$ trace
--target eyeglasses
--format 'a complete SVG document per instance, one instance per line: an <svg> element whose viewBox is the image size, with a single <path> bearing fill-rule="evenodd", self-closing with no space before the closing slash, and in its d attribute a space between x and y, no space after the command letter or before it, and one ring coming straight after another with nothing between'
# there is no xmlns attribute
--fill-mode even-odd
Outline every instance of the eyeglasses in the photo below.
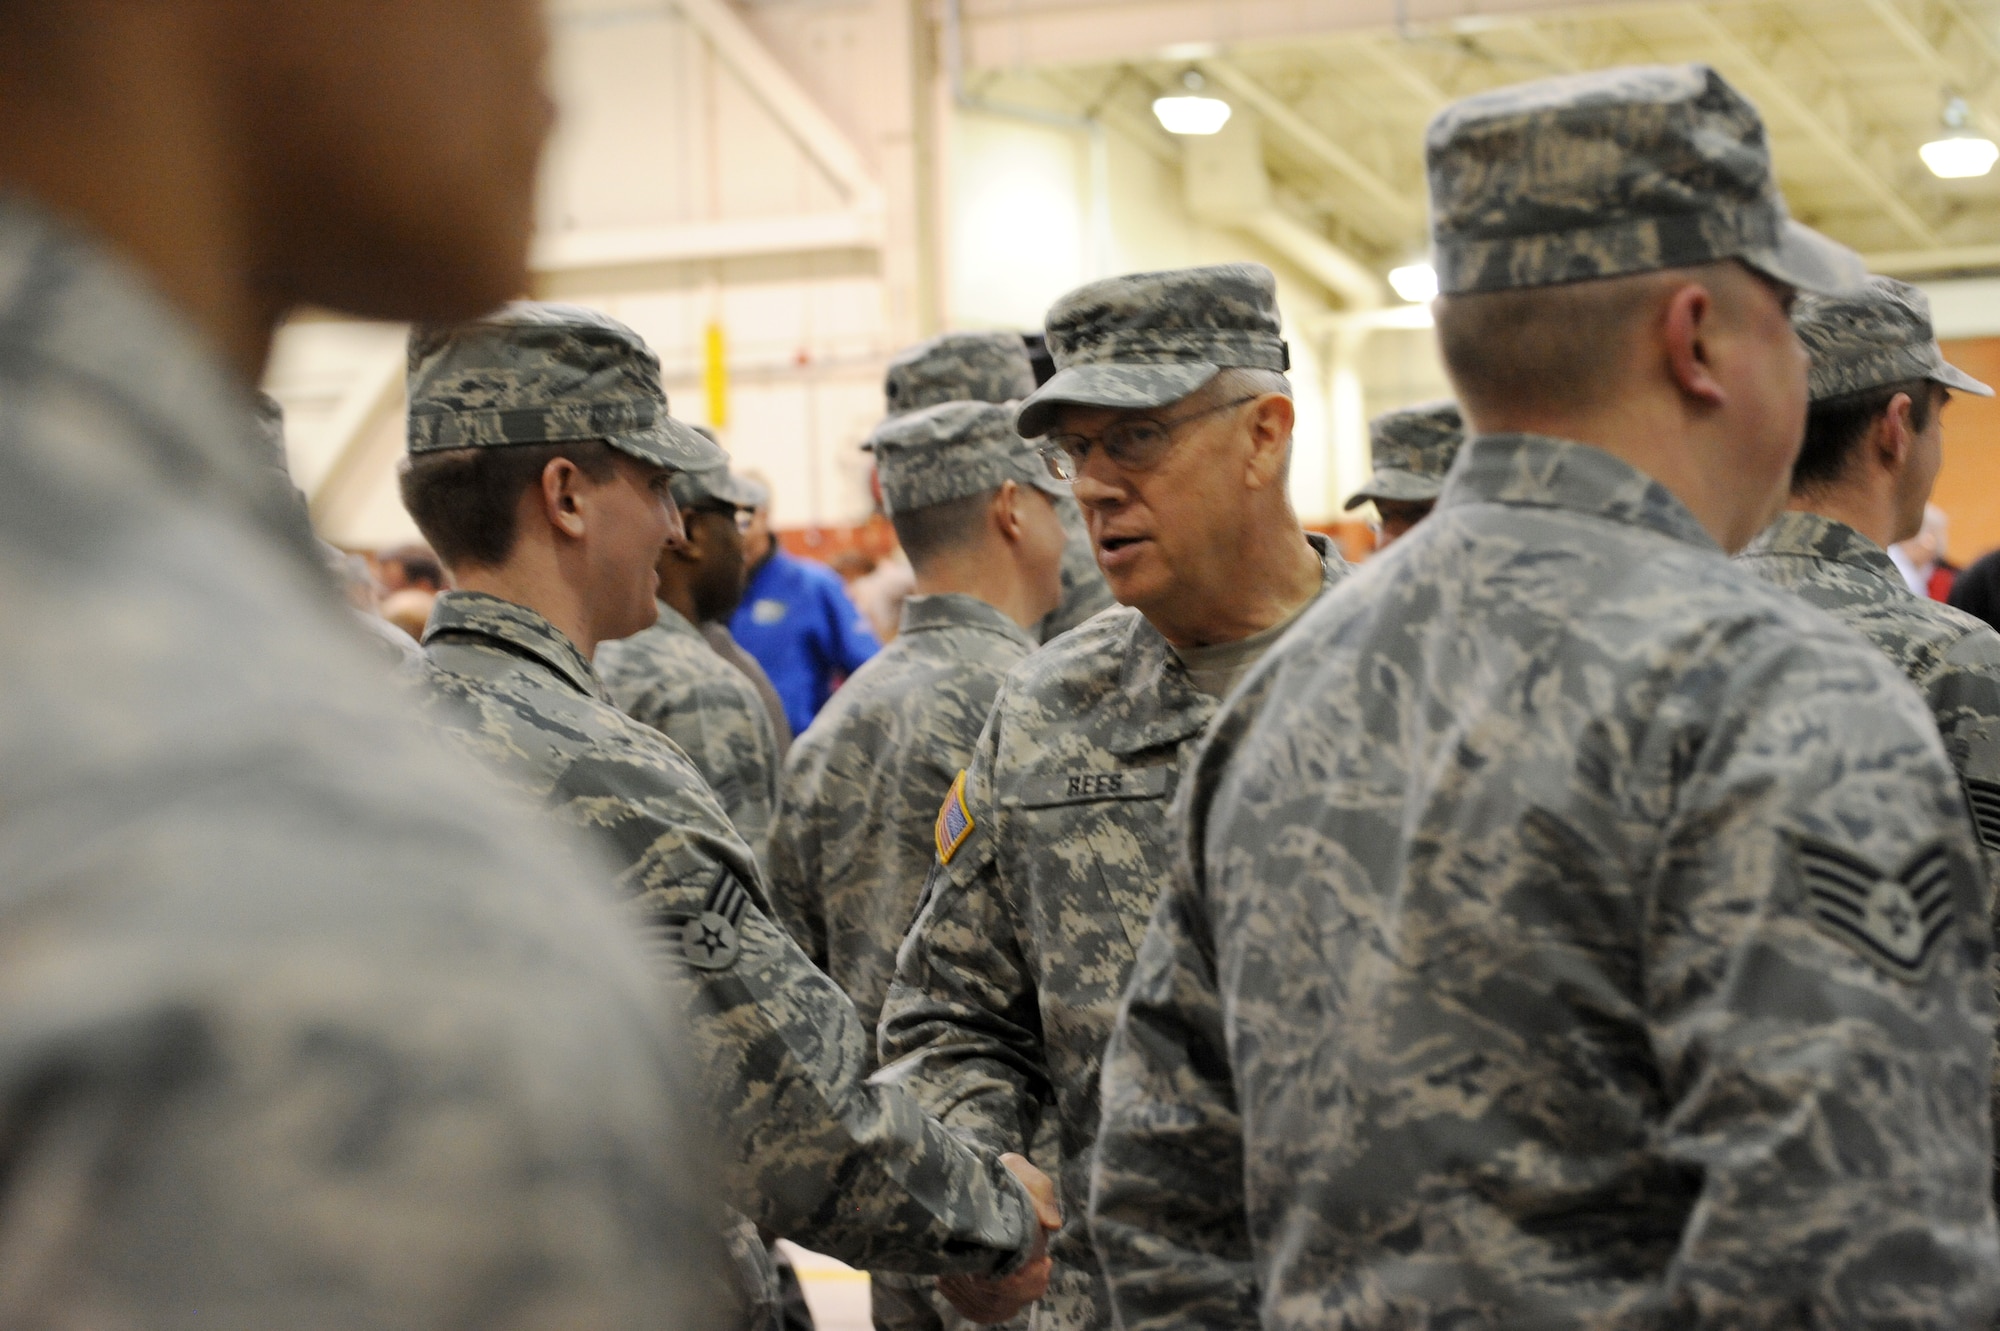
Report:
<svg viewBox="0 0 2000 1331"><path fill-rule="evenodd" d="M1078 477L1093 448L1101 448L1114 465L1126 471L1147 471L1159 464L1172 444L1174 431L1201 418L1241 406L1257 398L1255 393L1224 403L1213 405L1172 420L1137 418L1116 421L1095 438L1079 434L1054 434L1047 436L1037 451L1054 478L1072 484Z"/></svg>

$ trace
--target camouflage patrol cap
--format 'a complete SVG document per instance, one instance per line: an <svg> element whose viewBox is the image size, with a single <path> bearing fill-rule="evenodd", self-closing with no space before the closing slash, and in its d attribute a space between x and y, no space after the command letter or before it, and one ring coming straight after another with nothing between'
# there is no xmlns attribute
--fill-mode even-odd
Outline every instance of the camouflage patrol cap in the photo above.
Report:
<svg viewBox="0 0 2000 1331"><path fill-rule="evenodd" d="M1602 279L1733 259L1797 289L1833 293L1859 287L1865 272L1856 254L1790 219L1773 175L1765 128L1756 108L1710 67L1692 64L1622 68L1542 80L1468 97L1442 110L1426 133L1434 255L1441 293L1453 295Z"/></svg>
<svg viewBox="0 0 2000 1331"><path fill-rule="evenodd" d="M1037 452L1013 427L1011 406L957 400L888 419L868 440L874 454L885 505L891 516L991 491L1009 479L1060 497L1069 488L1052 476Z"/></svg>
<svg viewBox="0 0 2000 1331"><path fill-rule="evenodd" d="M669 415L657 358L634 330L596 311L568 305L521 302L457 327L415 330L410 340L408 446L411 455L462 448L601 441L641 461L680 471L727 462L721 449Z"/></svg>
<svg viewBox="0 0 2000 1331"><path fill-rule="evenodd" d="M1458 404L1448 400L1382 414L1370 423L1373 475L1368 483L1347 500L1344 509L1351 510L1374 499L1409 502L1435 501L1466 434Z"/></svg>
<svg viewBox="0 0 2000 1331"><path fill-rule="evenodd" d="M720 504L739 509L754 509L758 507L757 496L748 483L732 473L726 460L713 466L676 472L670 482L670 489L677 504L684 509Z"/></svg>
<svg viewBox="0 0 2000 1331"><path fill-rule="evenodd" d="M1274 279L1268 268L1247 263L1129 275L1090 283L1059 299L1047 316L1047 339L1058 373L1022 404L1017 424L1022 434L1031 438L1047 433L1062 404L1135 410L1163 406L1192 394L1225 368L1259 368L1283 373L1290 368L1289 351L1281 334Z"/></svg>
<svg viewBox="0 0 2000 1331"><path fill-rule="evenodd" d="M1035 377L1023 337L1013 332L949 333L903 351L891 361L884 384L888 415L893 416L950 401L1012 402L1026 398L1036 390Z"/></svg>
<svg viewBox="0 0 2000 1331"><path fill-rule="evenodd" d="M1803 296L1794 307L1793 324L1811 356L1809 382L1811 401L1821 402L1899 383L1926 380L1983 397L1995 396L1993 389L1946 362L1934 335L1929 298L1918 288L1889 278L1873 276L1859 294L1835 297Z"/></svg>

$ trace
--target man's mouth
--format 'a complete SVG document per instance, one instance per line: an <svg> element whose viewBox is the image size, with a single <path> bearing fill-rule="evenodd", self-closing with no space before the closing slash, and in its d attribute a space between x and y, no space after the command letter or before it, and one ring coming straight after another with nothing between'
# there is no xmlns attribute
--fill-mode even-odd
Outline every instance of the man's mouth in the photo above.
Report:
<svg viewBox="0 0 2000 1331"><path fill-rule="evenodd" d="M1137 548L1146 543L1148 538L1141 536L1104 536L1097 541L1097 555L1100 566L1108 570L1128 562L1136 556Z"/></svg>

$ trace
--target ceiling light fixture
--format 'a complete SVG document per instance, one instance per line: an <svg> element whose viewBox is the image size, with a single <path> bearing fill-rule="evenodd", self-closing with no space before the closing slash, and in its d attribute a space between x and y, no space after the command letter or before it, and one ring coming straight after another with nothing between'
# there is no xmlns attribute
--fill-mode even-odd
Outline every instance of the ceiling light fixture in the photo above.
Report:
<svg viewBox="0 0 2000 1331"><path fill-rule="evenodd" d="M1427 304L1439 295L1439 283L1436 271L1430 262L1419 261L1393 269L1388 276L1389 284L1399 297L1412 304Z"/></svg>
<svg viewBox="0 0 2000 1331"><path fill-rule="evenodd" d="M1932 174L1945 179L1964 179L1988 175L2000 157L2000 145L1969 128L1971 119L1969 107L1961 96L1953 96L1948 99L1943 112L1944 125L1950 132L1944 137L1923 144L1918 153Z"/></svg>
<svg viewBox="0 0 2000 1331"><path fill-rule="evenodd" d="M1162 96L1153 102L1154 114L1164 129L1173 134L1188 136L1209 136L1220 132L1230 119L1234 111L1228 102L1203 94L1207 84L1200 72L1190 69L1182 77L1181 82L1184 92L1178 95Z"/></svg>

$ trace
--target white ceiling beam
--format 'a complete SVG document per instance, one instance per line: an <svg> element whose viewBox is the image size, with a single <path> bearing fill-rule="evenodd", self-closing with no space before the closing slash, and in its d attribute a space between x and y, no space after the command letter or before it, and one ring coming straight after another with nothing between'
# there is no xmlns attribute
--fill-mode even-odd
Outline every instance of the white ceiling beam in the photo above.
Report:
<svg viewBox="0 0 2000 1331"><path fill-rule="evenodd" d="M822 214L788 215L625 229L595 229L538 236L531 261L537 274L550 275L600 268L701 261L779 254L881 249L885 241L882 214L856 211Z"/></svg>
<svg viewBox="0 0 2000 1331"><path fill-rule="evenodd" d="M865 213L881 213L884 207L884 194L852 142L762 43L744 21L722 0L674 0L675 7L814 161L829 175L852 209Z"/></svg>
<svg viewBox="0 0 2000 1331"><path fill-rule="evenodd" d="M1220 58L1200 61L1201 71L1253 110L1268 124L1357 188L1380 211L1387 214L1404 234L1423 225L1425 217L1424 207L1303 117L1239 67Z"/></svg>
<svg viewBox="0 0 2000 1331"><path fill-rule="evenodd" d="M400 436L389 434L383 424L403 407L408 356L400 352L360 365L325 433L334 443L326 467L307 491L309 511L318 529L339 535L369 497L385 468L393 467L396 448L383 455L384 439L400 443Z"/></svg>
<svg viewBox="0 0 2000 1331"><path fill-rule="evenodd" d="M969 69L993 69L1185 57L1184 47L1203 45L1214 47L1395 28L1399 21L1418 26L1453 23L1468 18L1464 0L1206 0L964 0L964 49ZM1477 17L1613 7L1616 0L1479 0Z"/></svg>
<svg viewBox="0 0 2000 1331"><path fill-rule="evenodd" d="M1376 309L1384 305L1388 291L1380 277L1328 240L1324 235L1272 206L1241 221L1239 225L1308 274L1328 290L1340 296L1350 310Z"/></svg>
<svg viewBox="0 0 2000 1331"><path fill-rule="evenodd" d="M1902 196L1898 188L1870 165L1852 141L1774 69L1769 55L1756 52L1704 5L1686 5L1680 11L1697 29L1721 62L1754 85L1755 99L1765 108L1775 107L1813 139L1830 159L1913 240L1925 247L1938 246L1942 238ZM1840 90L1831 84L1815 90L1816 99L1849 125L1855 121Z"/></svg>
<svg viewBox="0 0 2000 1331"><path fill-rule="evenodd" d="M1452 100L1452 95L1403 57L1399 49L1400 44L1385 40L1363 39L1352 44L1353 48L1374 62L1379 68L1424 105L1426 114L1433 113Z"/></svg>
<svg viewBox="0 0 2000 1331"><path fill-rule="evenodd" d="M1954 65L1930 35L1926 34L1898 0L1861 0L1868 10L1942 85L1949 85L1966 97L1975 124L1989 137L2000 138L2000 116L1989 99L1979 96L1980 88L1967 82L1965 69ZM1996 60L1982 30L1957 5L1946 0L1935 0L1935 8L1945 15L1976 55L1986 60L1987 74L1980 84L1990 83Z"/></svg>
<svg viewBox="0 0 2000 1331"><path fill-rule="evenodd" d="M1862 257L1870 271L1888 276L1903 277L1932 273L2000 269L2000 244L1980 244L1974 245L1938 247L1866 254Z"/></svg>

